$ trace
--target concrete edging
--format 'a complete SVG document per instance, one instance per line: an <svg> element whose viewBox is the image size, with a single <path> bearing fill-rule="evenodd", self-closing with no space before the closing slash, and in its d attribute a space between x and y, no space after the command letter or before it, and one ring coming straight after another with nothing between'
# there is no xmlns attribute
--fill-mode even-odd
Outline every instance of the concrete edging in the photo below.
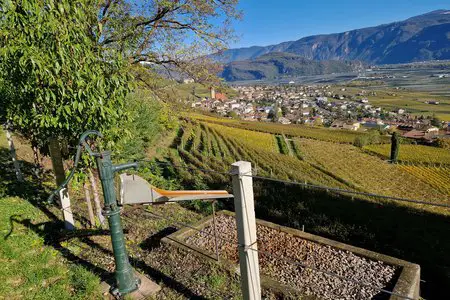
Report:
<svg viewBox="0 0 450 300"><path fill-rule="evenodd" d="M419 299L420 285L420 266L416 264L372 251L346 244L291 228L263 220L257 219L256 222L264 226L288 233L306 240L342 250L351 252L361 257L373 260L379 260L391 265L400 267L401 271L393 289L394 293L414 299ZM215 255L195 246L189 245L184 241L187 237L191 236L197 232L193 228L185 227L170 235L162 239L161 241L188 251L193 251L198 255L215 262L217 262ZM265 275L261 274L261 284L266 288L272 289L283 294L299 295L299 291L294 288L282 284ZM200 231L212 222L212 215L202 219L192 226ZM224 264L234 266L237 273L239 273L239 264L231 261L224 258L220 258L220 264ZM223 210L216 213L235 217L233 212ZM388 299L393 300L403 300L403 297L393 295ZM303 295L301 299L316 299L316 297L307 297Z"/></svg>

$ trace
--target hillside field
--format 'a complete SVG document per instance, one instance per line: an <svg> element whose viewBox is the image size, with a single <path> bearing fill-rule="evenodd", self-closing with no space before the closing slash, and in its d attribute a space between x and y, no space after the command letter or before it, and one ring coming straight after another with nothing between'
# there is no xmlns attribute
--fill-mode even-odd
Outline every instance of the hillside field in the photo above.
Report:
<svg viewBox="0 0 450 300"><path fill-rule="evenodd" d="M258 129L258 131L242 129L247 123L234 121L229 119L217 119L207 116L195 116L196 121L187 120L183 123L180 140L175 156L179 156L183 163L199 168L225 171L229 169L231 163L237 160L246 160L251 162L259 175L301 182L378 194L385 196L402 197L450 203L450 199L446 188L438 185L446 185L442 181L437 185L435 177L426 177L414 174L396 164L392 164L370 152L376 149L391 149L389 144L368 146L369 151L341 142L354 134L342 131L337 132L320 128L318 139L302 138L316 133L314 129L292 126L281 126L277 124L250 122L250 129ZM446 150L427 146L401 145L400 158L416 158L412 162L424 161L429 158L433 162L447 162L450 157ZM268 132L297 134L290 139ZM445 168L438 171L444 174L449 171ZM211 174L205 174L214 182ZM434 211L441 211L437 208L429 208ZM335 142L324 140L334 138Z"/></svg>
<svg viewBox="0 0 450 300"><path fill-rule="evenodd" d="M336 142L337 143L350 144L354 142L355 138L366 135L368 133L342 130L332 130L322 127L316 127L301 125L285 125L277 123L266 122L248 121L233 120L233 119L209 116L195 113L190 113L185 116L193 120L204 121L210 123L214 123L247 130L263 132L273 134L280 134L294 137L307 138L317 140ZM389 138L387 137L380 137L380 143L389 143Z"/></svg>
<svg viewBox="0 0 450 300"><path fill-rule="evenodd" d="M414 163L421 164L421 163L428 164L432 164L441 165L439 164L450 165L450 151L446 149L420 145L401 144L399 151L399 158L398 158L400 162ZM369 145L363 148L386 159L390 158L390 144L385 144L383 145Z"/></svg>

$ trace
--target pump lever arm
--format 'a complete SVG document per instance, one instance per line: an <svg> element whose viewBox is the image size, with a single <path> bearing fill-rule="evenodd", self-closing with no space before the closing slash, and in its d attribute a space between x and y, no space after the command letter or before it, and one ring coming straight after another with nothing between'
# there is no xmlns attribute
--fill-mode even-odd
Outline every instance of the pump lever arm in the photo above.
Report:
<svg viewBox="0 0 450 300"><path fill-rule="evenodd" d="M52 203L55 196L58 195L61 190L67 187L68 184L74 175L75 171L77 168L81 155L82 147L84 146L90 156L95 156L99 155L99 154L92 151L92 150L86 141L89 135L96 135L101 138L103 138L103 136L99 131L93 130L88 130L83 133L80 137L76 153L74 157L74 165L70 173L62 184L55 190L51 193L47 200L48 203Z"/></svg>

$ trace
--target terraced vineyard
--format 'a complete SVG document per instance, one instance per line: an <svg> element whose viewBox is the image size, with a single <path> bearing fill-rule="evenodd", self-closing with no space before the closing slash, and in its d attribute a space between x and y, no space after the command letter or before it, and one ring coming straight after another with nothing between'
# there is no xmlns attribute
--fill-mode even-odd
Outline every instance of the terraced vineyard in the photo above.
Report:
<svg viewBox="0 0 450 300"><path fill-rule="evenodd" d="M178 155L183 162L196 168L228 171L232 163L239 160L245 160L251 162L259 175L302 182L327 185L333 187L350 188L346 184L312 166L308 163L291 156L276 153L275 139L272 135L228 127L216 124L186 122L183 126L183 131L177 147ZM207 173L202 175L208 182L217 183L216 181L229 182L229 178L221 175ZM176 163L180 162L173 153L171 158ZM183 172L181 167L179 172Z"/></svg>
<svg viewBox="0 0 450 300"><path fill-rule="evenodd" d="M450 151L446 149L439 148L428 146L419 145L415 145L401 144L399 152L399 161L402 162L420 163L429 164L441 164L450 165ZM390 144L385 144L383 145L370 145L363 148L369 151L386 159L390 158Z"/></svg>
<svg viewBox="0 0 450 300"><path fill-rule="evenodd" d="M398 167L403 170L409 173L423 181L429 184L433 187L441 192L446 194L450 197L450 186L449 182L450 174L450 167L435 167L419 166L415 166L399 165Z"/></svg>
<svg viewBox="0 0 450 300"><path fill-rule="evenodd" d="M189 114L188 117L195 120L211 123L214 123L224 125L231 127L274 134L280 134L295 137L308 138L317 140L328 141L339 143L343 143L352 144L356 137L365 135L367 133L342 130L334 130L325 128L305 126L303 125L286 125L275 123L271 123L251 121L241 121L224 118L214 117L197 114ZM389 143L389 138L384 137L380 141L384 143Z"/></svg>
<svg viewBox="0 0 450 300"><path fill-rule="evenodd" d="M305 160L318 164L325 169L362 190L383 195L425 199L430 200L440 200L447 198L442 192L438 191L427 182L426 178L419 179L395 165L384 162L378 158L365 153L358 148L351 145L343 145L334 143L300 139L296 142Z"/></svg>
<svg viewBox="0 0 450 300"><path fill-rule="evenodd" d="M352 145L309 138L300 138L280 132L273 133L239 128L232 119L225 122L203 121L186 118L166 158L175 165L160 172L172 172L181 186L192 188L230 188L231 179L229 175L199 170L229 171L232 163L238 160L246 160L251 162L257 175L364 192L450 204L450 197L448 181L449 167L442 168L416 167L389 163L380 158ZM445 259L450 247L447 241L450 210L445 208L405 202L382 200L378 198L323 189L309 188L254 178L255 210L258 217L280 224L299 229L304 227L306 231L335 240L418 263L423 267L423 278L427 281L447 284L450 261ZM232 203L220 202L225 207Z"/></svg>
<svg viewBox="0 0 450 300"><path fill-rule="evenodd" d="M230 138L237 139L247 146L252 148L263 149L270 152L277 152L278 147L276 143L273 135L266 133L254 131L237 129L232 127L226 127L212 123L210 124L204 124L203 127L211 128Z"/></svg>
<svg viewBox="0 0 450 300"><path fill-rule="evenodd" d="M276 178L340 188L350 189L389 196L426 199L428 201L436 201L449 200L448 193L445 189L437 188L440 184L428 182L426 177L416 175L407 170L383 161L378 157L366 153L360 149L351 145L307 139L292 139L288 140L290 151L280 153L280 147L276 143L275 135L247 130L211 123L195 121L184 121L183 128L177 147L177 152L172 154L171 158L177 165L181 162L196 168L228 171L232 162L239 160L246 160L252 163L258 175L267 176ZM229 178L225 175L210 173L200 175L209 183L229 183ZM188 172L185 176L191 178L196 175ZM187 172L180 168L179 172Z"/></svg>

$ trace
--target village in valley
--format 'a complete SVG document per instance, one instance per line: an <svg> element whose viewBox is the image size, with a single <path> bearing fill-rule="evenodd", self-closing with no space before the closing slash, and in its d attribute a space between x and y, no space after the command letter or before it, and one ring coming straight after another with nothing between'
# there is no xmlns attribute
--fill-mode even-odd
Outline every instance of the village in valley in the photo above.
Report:
<svg viewBox="0 0 450 300"><path fill-rule="evenodd" d="M228 98L226 94L217 92L211 87L209 97L198 97L197 101L191 102L190 107L217 114L225 117L236 118L248 121L273 122L284 124L301 124L313 126L322 126L337 129L356 131L364 131L375 129L382 131L397 129L401 131L403 136L422 142L429 143L437 138L450 137L450 122L446 122L428 114L412 113L406 106L386 107L372 103L371 98L377 98L377 91L361 88L347 87L343 85L297 85L292 81L286 84L270 85L236 85L232 87L236 92L236 96ZM430 106L436 106L442 104L431 96L420 102ZM387 94L391 97L396 97L398 92L401 88L388 89Z"/></svg>

